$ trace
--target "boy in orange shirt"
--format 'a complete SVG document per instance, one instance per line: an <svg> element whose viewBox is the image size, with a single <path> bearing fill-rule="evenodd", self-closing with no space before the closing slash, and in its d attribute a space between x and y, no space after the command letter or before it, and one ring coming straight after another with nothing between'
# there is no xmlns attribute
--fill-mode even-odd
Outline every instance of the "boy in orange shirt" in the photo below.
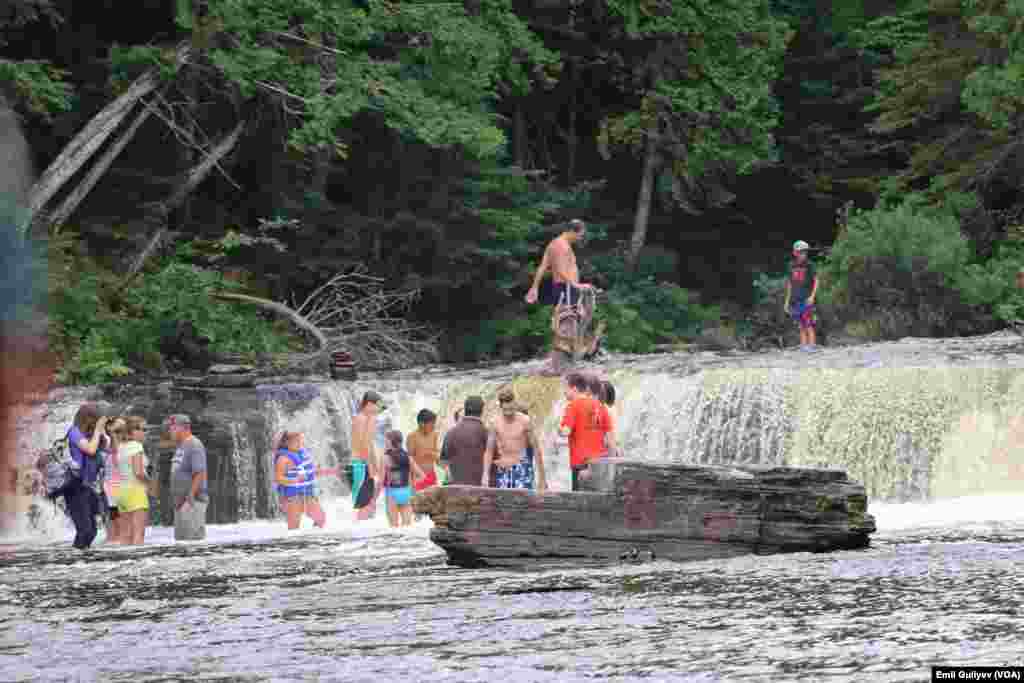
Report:
<svg viewBox="0 0 1024 683"><path fill-rule="evenodd" d="M572 491L578 490L581 472L587 469L590 462L604 456L607 452L605 438L611 427L610 417L606 407L590 393L588 379L580 373L570 373L566 379L566 397L569 401L560 425L560 435L568 438L570 453L570 465L572 473Z"/></svg>

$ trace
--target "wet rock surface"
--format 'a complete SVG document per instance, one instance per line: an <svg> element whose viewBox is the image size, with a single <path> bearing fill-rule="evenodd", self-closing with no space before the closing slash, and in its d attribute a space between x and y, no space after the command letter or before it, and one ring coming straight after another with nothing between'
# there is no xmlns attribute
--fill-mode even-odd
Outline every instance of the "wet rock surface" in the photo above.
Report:
<svg viewBox="0 0 1024 683"><path fill-rule="evenodd" d="M599 362L579 364L580 369L600 369L607 372L619 370L665 373L684 376L715 369L789 369L822 368L839 369L913 367L1003 367L1024 369L1024 336L1012 331L1001 331L990 335L952 338L907 338L897 341L833 347L819 346L815 351L807 352L796 348L779 351L752 352L721 350L697 350L686 352L635 355L629 354L606 354ZM471 374L481 379L501 380L538 372L543 360L513 363L492 363L467 366L449 366L374 373L369 370L361 374L365 382L374 379L391 380Z"/></svg>

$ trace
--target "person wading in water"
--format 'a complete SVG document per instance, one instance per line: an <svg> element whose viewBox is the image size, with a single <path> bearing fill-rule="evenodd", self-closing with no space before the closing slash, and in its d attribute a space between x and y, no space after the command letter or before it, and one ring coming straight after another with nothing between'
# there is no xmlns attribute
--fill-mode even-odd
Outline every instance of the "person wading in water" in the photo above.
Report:
<svg viewBox="0 0 1024 683"><path fill-rule="evenodd" d="M379 490L383 475L379 466L379 458L373 458L374 435L377 430L377 416L384 406L383 398L376 391L367 391L360 402L359 411L352 419L351 439L352 494L355 523L369 518L372 504ZM374 492L369 500L359 501L359 492L369 479L373 481ZM366 503L360 506L360 502Z"/></svg>
<svg viewBox="0 0 1024 683"><path fill-rule="evenodd" d="M501 413L493 425L493 431L489 436L484 456L484 465L481 486L489 486L493 463L495 487L502 488L535 489L539 492L546 491L546 478L542 445L535 435L531 418L520 410L511 387L506 387L499 392L498 397Z"/></svg>
<svg viewBox="0 0 1024 683"><path fill-rule="evenodd" d="M562 233L548 244L532 284L525 297L526 302L532 304L537 302L541 283L549 268L553 277L553 286L546 292L540 303L553 305L552 315L553 345L549 366L545 370L546 374L560 374L566 362L572 358L575 351L583 351L589 355L596 350L599 334L595 334L593 338L583 343L583 349L579 348L578 329L587 329L593 314L592 306L581 305L584 290L592 290L594 286L579 282L579 272L573 246L585 236L586 228L583 220L573 219ZM581 317L578 322L572 318L573 312ZM579 311L573 311L574 305Z"/></svg>

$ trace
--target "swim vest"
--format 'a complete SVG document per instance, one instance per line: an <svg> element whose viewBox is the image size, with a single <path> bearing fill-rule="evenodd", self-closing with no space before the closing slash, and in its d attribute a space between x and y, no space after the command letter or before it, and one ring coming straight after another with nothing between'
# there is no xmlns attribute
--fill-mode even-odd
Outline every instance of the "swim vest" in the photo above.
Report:
<svg viewBox="0 0 1024 683"><path fill-rule="evenodd" d="M386 475L386 486L389 488L401 488L410 486L410 460L408 452L403 449L396 451L388 451L387 455L389 459L388 469Z"/></svg>
<svg viewBox="0 0 1024 683"><path fill-rule="evenodd" d="M277 486L279 495L286 497L299 496L311 496L315 494L316 465L303 448L297 453L282 448L278 450L275 467L279 458L286 457L291 461L291 465L286 471L286 477L291 480L298 480L300 474L304 475L304 480L293 484Z"/></svg>

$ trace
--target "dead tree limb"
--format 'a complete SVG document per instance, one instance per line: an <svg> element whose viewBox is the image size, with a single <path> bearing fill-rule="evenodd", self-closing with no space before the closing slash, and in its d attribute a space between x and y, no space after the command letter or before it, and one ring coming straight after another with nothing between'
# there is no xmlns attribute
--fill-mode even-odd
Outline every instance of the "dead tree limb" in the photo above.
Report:
<svg viewBox="0 0 1024 683"><path fill-rule="evenodd" d="M143 103L143 109L137 115L126 131L115 141L109 147L91 168L88 173L65 198L59 207L40 221L40 228L44 225L48 228L59 228L65 223L84 199L95 186L124 148L150 116L153 110L152 106Z"/></svg>
<svg viewBox="0 0 1024 683"><path fill-rule="evenodd" d="M415 365L437 359L436 334L425 326L412 323L404 317L420 294L419 289L385 290L385 279L368 274L361 265L335 276L319 287L300 305L288 305L242 294L217 292L212 297L251 303L286 317L317 340L318 346L316 352L288 354L286 359L289 363L300 365L322 358L328 353L344 350L360 365L375 367Z"/></svg>
<svg viewBox="0 0 1024 683"><path fill-rule="evenodd" d="M336 275L315 290L296 310L306 319L317 326L328 340L326 350L330 352L344 350L363 366L410 366L434 360L437 354L436 341L437 335L426 326L410 322L406 317L420 294L419 288L391 290L385 288L386 279L368 274L363 266L358 266Z"/></svg>
<svg viewBox="0 0 1024 683"><path fill-rule="evenodd" d="M184 179L177 187L168 200L157 204L152 208L147 220L154 228L154 232L143 249L133 263L122 286L127 285L141 269L150 256L156 251L161 241L168 234L167 219L170 213L181 204L188 195L195 190L211 171L235 146L241 136L245 124L244 119L206 155L203 160L189 171Z"/></svg>
<svg viewBox="0 0 1024 683"><path fill-rule="evenodd" d="M284 304L248 295L224 292L218 292L211 295L218 299L241 301L255 305L271 311L289 319L298 327L312 335L317 341L321 352L328 347L328 341L322 331L298 312Z"/></svg>
<svg viewBox="0 0 1024 683"><path fill-rule="evenodd" d="M126 91L96 114L89 122L63 149L56 159L48 166L30 192L28 203L28 226L32 226L37 216L42 209L77 172L120 125L140 99L155 90L159 83L156 69L150 69L137 78ZM179 66L188 59L190 48L186 44L177 49L175 60Z"/></svg>

